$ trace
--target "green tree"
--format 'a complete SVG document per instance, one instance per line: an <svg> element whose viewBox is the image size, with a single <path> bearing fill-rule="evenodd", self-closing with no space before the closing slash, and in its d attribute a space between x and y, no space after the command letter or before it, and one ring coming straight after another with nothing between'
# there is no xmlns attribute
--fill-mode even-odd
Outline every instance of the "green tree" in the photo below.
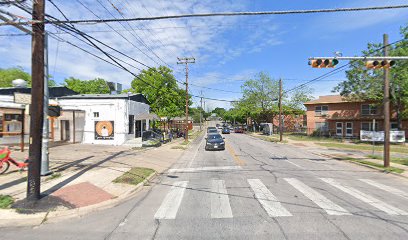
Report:
<svg viewBox="0 0 408 240"><path fill-rule="evenodd" d="M83 80L71 77L64 80L64 85L68 88L81 94L105 94L110 93L110 89L105 79L100 78L96 78L91 80Z"/></svg>
<svg viewBox="0 0 408 240"><path fill-rule="evenodd" d="M31 78L30 74L26 72L20 67L13 67L15 68L0 69L0 86L1 88L8 87L13 87L12 82L13 80L18 79L22 79L26 81L27 81L28 85L31 85Z"/></svg>
<svg viewBox="0 0 408 240"><path fill-rule="evenodd" d="M241 119L243 115L244 116L253 118L256 122L269 121L273 116L269 115L273 109L277 107L277 100L279 96L279 81L272 79L267 73L261 72L256 75L254 79L247 80L241 87L243 95L239 102L233 104L234 107L232 111L237 118L238 115Z"/></svg>
<svg viewBox="0 0 408 240"><path fill-rule="evenodd" d="M379 103L379 106L383 99L383 69L366 69L364 61L354 61L351 65L350 70L346 71L347 81L341 82L334 88L333 92L339 92L341 95L354 100L372 100ZM401 129L402 118L407 117L408 115L408 61L400 60L390 69L390 92L392 109L396 110L399 127ZM398 42L397 44L390 46L390 50L389 52L391 56L408 56L408 25L404 27L401 27L400 32L404 41ZM367 50L362 51L363 55L372 56L377 56L382 54L382 51L376 51L384 45L378 43L374 44L369 42Z"/></svg>
<svg viewBox="0 0 408 240"><path fill-rule="evenodd" d="M131 91L135 93L142 93L147 99L153 112L160 116L165 117L172 118L183 115L185 112L185 90L180 88L177 84L176 79L172 73L172 70L164 66L161 66L157 68L150 68L146 70L142 70L138 77L133 80L131 84ZM192 103L190 96L189 107Z"/></svg>
<svg viewBox="0 0 408 240"><path fill-rule="evenodd" d="M211 112L214 113L219 117L223 118L224 120L224 116L226 112L227 111L223 108L217 107Z"/></svg>
<svg viewBox="0 0 408 240"><path fill-rule="evenodd" d="M305 107L303 103L307 102L313 99L313 89L307 86L305 86L294 90L290 97L290 99L285 99L283 103L283 106L285 106L291 109L295 110L304 111Z"/></svg>

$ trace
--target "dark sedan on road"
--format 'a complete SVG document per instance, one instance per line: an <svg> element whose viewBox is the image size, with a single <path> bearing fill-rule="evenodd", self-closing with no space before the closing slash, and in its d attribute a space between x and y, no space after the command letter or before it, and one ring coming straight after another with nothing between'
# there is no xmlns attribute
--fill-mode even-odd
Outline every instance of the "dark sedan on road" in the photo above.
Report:
<svg viewBox="0 0 408 240"><path fill-rule="evenodd" d="M220 134L216 133L209 133L206 138L206 141L205 150L225 150L225 144L224 139Z"/></svg>
<svg viewBox="0 0 408 240"><path fill-rule="evenodd" d="M217 128L213 127L208 127L207 129L207 133L218 133L218 132Z"/></svg>
<svg viewBox="0 0 408 240"><path fill-rule="evenodd" d="M222 134L230 134L230 129L226 127L225 126L222 130Z"/></svg>

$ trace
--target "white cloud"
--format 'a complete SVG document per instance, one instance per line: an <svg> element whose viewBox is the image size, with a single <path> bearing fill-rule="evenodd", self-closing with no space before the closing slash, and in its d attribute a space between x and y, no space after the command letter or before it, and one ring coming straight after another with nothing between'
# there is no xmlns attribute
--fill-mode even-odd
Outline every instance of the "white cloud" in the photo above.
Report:
<svg viewBox="0 0 408 240"><path fill-rule="evenodd" d="M193 56L197 58L196 69L204 68L211 62L217 62L226 63L247 53L260 51L265 47L282 43L273 35L278 26L272 25L261 29L257 28L247 30L248 34L242 38L243 45L237 46L227 37L229 32L242 22L242 18L216 17L212 18L200 18L135 22L129 23L135 31L126 31L129 27L127 23L109 23L114 28L145 53L143 54L115 32L88 33L110 46L150 66L156 66L162 63L149 49L174 68L178 73L183 72L181 66L176 66L177 56ZM49 52L50 74L54 68L54 63L57 62L56 71L57 81L61 81L66 77L72 76L87 79L99 77L129 85L133 77L128 73L112 66L88 54L65 43L60 42L57 61L55 61L57 41L50 39L49 46ZM198 1L132 1L128 0L118 3L118 7L125 17L132 17L169 14L169 15L185 13L227 11L235 11L244 10L247 3L240 1L214 1L210 0ZM31 63L30 54L31 42L28 37L21 38L11 37L6 39L0 48L3 54L0 63L4 66L10 66L21 65L29 71ZM53 1L59 6L69 19L95 19L95 16L75 1L60 1ZM103 18L113 18L98 2L88 0L80 0L99 16ZM106 24L100 24L82 25L76 24L77 28L85 32L96 31L112 31ZM62 34L61 37L73 43L106 59L104 55L73 37L67 34ZM46 12L58 18L62 19L61 15L49 2L46 6ZM100 46L106 51L117 56L121 59L139 67L143 67L123 56L119 55L107 48ZM119 19L121 17L108 2L102 1L106 8ZM22 11L15 8L7 8L13 12L30 18L30 16ZM47 29L52 32L58 31L53 27L47 24ZM11 27L1 28L12 32L19 32ZM257 43L258 39L268 39L261 43Z"/></svg>

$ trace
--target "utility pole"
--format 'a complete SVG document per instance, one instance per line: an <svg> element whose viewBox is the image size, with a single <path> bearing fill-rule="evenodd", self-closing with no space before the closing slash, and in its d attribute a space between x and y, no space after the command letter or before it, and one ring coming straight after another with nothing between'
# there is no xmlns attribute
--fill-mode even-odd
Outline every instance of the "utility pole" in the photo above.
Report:
<svg viewBox="0 0 408 240"><path fill-rule="evenodd" d="M49 95L49 89L48 82L49 78L48 55L48 35L45 31L44 36L44 72L44 91L43 122L42 148L41 167L41 176L46 176L51 174L52 173L49 169L49 124L48 117Z"/></svg>
<svg viewBox="0 0 408 240"><path fill-rule="evenodd" d="M41 162L42 132L43 119L44 91L44 36L45 28L44 24L45 6L45 0L37 0L33 2L33 7L32 18L34 22L32 25L32 82L31 95L30 118L29 154L27 193L27 201L35 201L40 199L40 184Z"/></svg>
<svg viewBox="0 0 408 240"><path fill-rule="evenodd" d="M200 115L200 132L202 129L202 120L203 106L203 101L202 92L201 90L201 95L200 100L201 104Z"/></svg>
<svg viewBox="0 0 408 240"><path fill-rule="evenodd" d="M389 78L389 68L384 68L384 97L383 101L384 115L384 156L383 155L384 163L384 167L389 167L390 165L390 104L389 87L390 83ZM384 34L383 37L383 42L384 50L383 48L384 57L388 57L388 34Z"/></svg>
<svg viewBox="0 0 408 240"><path fill-rule="evenodd" d="M188 85L188 64L191 63L195 63L195 58L189 58L183 57L185 58L177 58L178 60L177 64L185 64L186 76L186 103L185 122L185 141L188 142L188 112L189 104Z"/></svg>
<svg viewBox="0 0 408 240"><path fill-rule="evenodd" d="M282 130L283 132L282 121L282 79L280 79L279 82L279 104L278 102L279 108L279 131L280 137L280 141L281 143L283 139Z"/></svg>

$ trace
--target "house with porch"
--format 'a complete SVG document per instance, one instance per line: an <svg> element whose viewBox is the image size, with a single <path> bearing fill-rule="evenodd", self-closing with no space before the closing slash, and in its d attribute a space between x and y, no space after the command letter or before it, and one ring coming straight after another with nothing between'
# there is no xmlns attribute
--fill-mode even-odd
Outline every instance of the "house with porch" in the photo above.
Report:
<svg viewBox="0 0 408 240"><path fill-rule="evenodd" d="M333 136L349 138L358 138L360 135L360 130L371 131L382 131L384 122L383 110L382 103L370 101L353 101L345 98L339 95L329 95L325 96L321 96L317 99L303 103L307 109L306 115L307 123L307 134L310 135L314 134L318 135ZM405 134L408 135L408 119L404 119L402 122L402 129L398 129L397 118L395 111L391 111L391 130L405 130Z"/></svg>

